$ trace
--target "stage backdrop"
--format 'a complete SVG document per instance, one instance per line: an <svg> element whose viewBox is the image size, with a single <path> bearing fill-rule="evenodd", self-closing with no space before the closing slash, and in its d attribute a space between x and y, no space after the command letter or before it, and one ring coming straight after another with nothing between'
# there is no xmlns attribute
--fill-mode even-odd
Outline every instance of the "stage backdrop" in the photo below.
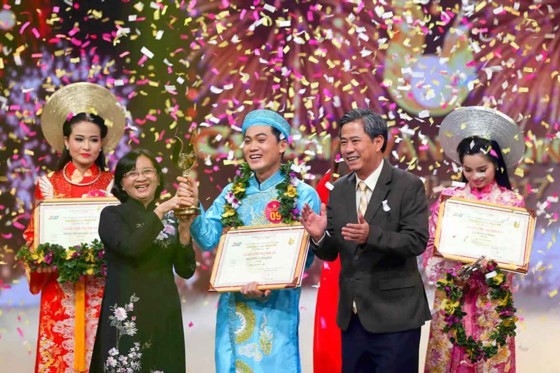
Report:
<svg viewBox="0 0 560 373"><path fill-rule="evenodd" d="M472 2L464 1L285 1L114 1L96 2L2 0L0 14L0 300L11 299L1 307L27 306L22 267L14 264L14 255L23 243L22 233L29 220L35 179L53 169L57 159L45 141L40 128L40 111L47 97L58 88L72 82L91 81L109 88L127 109L127 131L115 152L108 157L111 170L119 157L131 148L145 147L157 154L166 171L169 184L177 174L170 157L173 138L177 135L194 141L199 161L195 172L200 182L201 200L206 208L234 174L236 160L242 159L240 125L246 112L263 106L280 112L293 124L292 146L286 157L309 165L305 178L312 186L337 156L337 118L354 107L368 107L382 114L390 125L390 141L386 156L390 162L423 177L430 200L460 174L456 165L443 157L436 134L443 116L458 106L483 105L503 111L517 122L525 134L526 155L512 176L515 188L526 198L527 205L537 211L538 223L529 273L519 278L518 299L530 299L529 306L549 310L559 307L560 249L556 240L559 232L560 92L559 2L553 0ZM214 254L198 254L199 264L196 277L183 287L190 295L206 293ZM305 279L305 286L317 284L319 264L314 265Z"/></svg>

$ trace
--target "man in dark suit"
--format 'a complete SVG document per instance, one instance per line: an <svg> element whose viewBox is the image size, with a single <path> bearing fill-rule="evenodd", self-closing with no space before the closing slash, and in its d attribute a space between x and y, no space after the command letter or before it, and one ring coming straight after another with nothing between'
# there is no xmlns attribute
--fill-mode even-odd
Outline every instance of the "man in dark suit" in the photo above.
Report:
<svg viewBox="0 0 560 373"><path fill-rule="evenodd" d="M392 166L382 158L387 142L387 124L379 115L369 110L357 109L346 113L339 122L341 153L351 173L335 181L327 207L323 204L319 216L308 207L303 208L301 221L312 238L312 248L319 258L329 261L335 260L340 254L341 270L339 281L340 293L338 308L337 322L342 331L342 372L418 373L420 330L425 321L430 319L430 312L423 284L418 270L416 257L425 250L428 237L428 206L423 183L416 176Z"/></svg>

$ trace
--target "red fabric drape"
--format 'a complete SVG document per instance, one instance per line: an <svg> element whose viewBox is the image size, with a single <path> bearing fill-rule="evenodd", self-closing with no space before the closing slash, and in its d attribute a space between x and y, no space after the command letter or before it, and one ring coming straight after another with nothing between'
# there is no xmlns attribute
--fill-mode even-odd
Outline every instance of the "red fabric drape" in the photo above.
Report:
<svg viewBox="0 0 560 373"><path fill-rule="evenodd" d="M324 262L321 271L320 284L317 295L314 330L313 353L314 373L340 373L342 365L341 358L341 335L340 330L336 323L337 308L339 291L338 284L338 279L340 271L340 261L338 257L334 262ZM329 172L320 180L316 188L322 202L327 203L330 190L326 187L331 178L331 173Z"/></svg>

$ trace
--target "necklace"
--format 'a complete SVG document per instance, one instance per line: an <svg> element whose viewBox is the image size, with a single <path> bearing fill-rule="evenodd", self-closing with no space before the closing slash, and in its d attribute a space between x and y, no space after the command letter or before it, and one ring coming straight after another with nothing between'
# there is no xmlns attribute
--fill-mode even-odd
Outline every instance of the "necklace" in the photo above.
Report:
<svg viewBox="0 0 560 373"><path fill-rule="evenodd" d="M98 181L101 175L101 171L99 171L96 177L96 178L89 182L83 183L78 183L73 181L68 177L66 173L67 167L70 162L68 162L63 168L62 173L65 180L69 183L76 186L88 186Z"/></svg>
<svg viewBox="0 0 560 373"><path fill-rule="evenodd" d="M252 175L252 171L247 163L242 163L237 175L232 182L232 187L225 197L226 201L221 219L223 226L228 227L238 227L244 225L239 216L237 210L241 204L244 198ZM298 219L300 212L296 205L297 195L297 186L300 181L292 170L292 162L281 165L280 172L285 179L276 186L278 193L279 206L278 212L281 216L281 221L286 224L294 223Z"/></svg>

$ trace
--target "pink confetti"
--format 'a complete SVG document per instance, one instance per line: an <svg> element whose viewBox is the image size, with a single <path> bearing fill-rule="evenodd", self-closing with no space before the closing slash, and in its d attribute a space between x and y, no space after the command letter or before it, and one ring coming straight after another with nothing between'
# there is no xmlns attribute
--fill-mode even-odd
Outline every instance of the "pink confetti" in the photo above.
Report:
<svg viewBox="0 0 560 373"><path fill-rule="evenodd" d="M22 34L29 25L30 23L29 21L25 23L24 23L20 29L20 34Z"/></svg>
<svg viewBox="0 0 560 373"><path fill-rule="evenodd" d="M143 55L138 62L138 65L143 65L144 63L148 58L146 55Z"/></svg>
<svg viewBox="0 0 560 373"><path fill-rule="evenodd" d="M15 227L22 230L25 229L25 226L20 223L16 221L14 221L13 224Z"/></svg>

